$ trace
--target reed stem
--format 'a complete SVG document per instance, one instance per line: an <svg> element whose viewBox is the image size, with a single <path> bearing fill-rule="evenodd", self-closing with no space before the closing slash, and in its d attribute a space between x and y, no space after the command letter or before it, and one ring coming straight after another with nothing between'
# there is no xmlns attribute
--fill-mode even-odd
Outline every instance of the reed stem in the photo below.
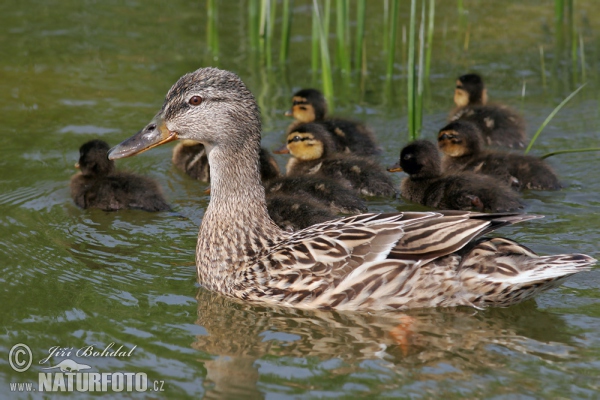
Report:
<svg viewBox="0 0 600 400"><path fill-rule="evenodd" d="M416 97L415 88L416 90L415 81L415 30L416 8L416 0L411 0L409 27L408 53L407 74L407 98L408 102L407 106L408 120L408 126L409 140L411 141L417 137L416 132L416 114L415 107Z"/></svg>
<svg viewBox="0 0 600 400"><path fill-rule="evenodd" d="M289 52L290 35L291 31L291 25L293 16L292 9L293 4L293 0L283 0L282 23L282 31L280 51L279 58L280 63L283 64L288 60Z"/></svg>
<svg viewBox="0 0 600 400"><path fill-rule="evenodd" d="M390 21L390 32L387 50L387 59L386 78L389 82L391 80L393 73L397 31L397 27L399 11L399 0L392 0L391 6L392 6Z"/></svg>
<svg viewBox="0 0 600 400"><path fill-rule="evenodd" d="M319 31L320 52L322 76L323 93L331 107L334 108L333 103L333 84L331 70L331 66L326 31L321 21L317 0L313 0L313 11L316 15L316 21Z"/></svg>
<svg viewBox="0 0 600 400"><path fill-rule="evenodd" d="M548 153L540 157L540 159L544 159L549 157L555 155L570 153L578 153L585 152L600 151L600 147L596 147L598 148L589 148L573 149L561 150Z"/></svg>

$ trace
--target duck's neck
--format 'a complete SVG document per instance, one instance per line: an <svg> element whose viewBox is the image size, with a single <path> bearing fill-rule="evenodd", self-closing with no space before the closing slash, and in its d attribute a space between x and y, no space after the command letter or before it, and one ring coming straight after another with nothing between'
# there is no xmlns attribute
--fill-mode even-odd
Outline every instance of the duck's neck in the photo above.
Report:
<svg viewBox="0 0 600 400"><path fill-rule="evenodd" d="M210 289L222 292L229 292L235 283L234 275L259 254L263 254L266 248L287 235L275 225L268 215L266 206L264 189L261 183L258 162L259 140L257 143L245 144L244 148L236 148L232 146L207 146L211 175L211 199L202 221L198 240L196 258L199 282Z"/></svg>

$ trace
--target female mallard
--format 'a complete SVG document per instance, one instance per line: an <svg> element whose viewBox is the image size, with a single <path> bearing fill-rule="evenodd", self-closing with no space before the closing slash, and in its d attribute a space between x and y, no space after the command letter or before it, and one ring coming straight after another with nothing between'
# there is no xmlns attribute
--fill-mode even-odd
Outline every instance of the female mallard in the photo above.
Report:
<svg viewBox="0 0 600 400"><path fill-rule="evenodd" d="M268 217L258 166L261 129L260 114L254 97L234 73L213 68L204 68L183 76L169 91L162 109L146 127L111 150L109 157L113 159L126 157L177 139L191 139L203 143L207 149L211 170L211 198L200 227L196 255L198 280L205 288L242 300L305 308L329 308L355 310L467 305L478 306L492 305L505 306L527 299L578 272L588 270L595 260L587 255L575 254L540 257L524 247L505 239L486 239L481 237L499 227L536 217L523 215L491 215L462 212L406 212L394 214L364 214L322 223L294 233L283 232Z"/></svg>
<svg viewBox="0 0 600 400"><path fill-rule="evenodd" d="M480 129L486 145L514 148L524 148L526 138L525 123L522 117L513 110L504 105L493 105L487 104L487 91L479 74L470 73L459 77L456 83L454 101L457 107L450 115L450 121L463 120L475 123Z"/></svg>
<svg viewBox="0 0 600 400"><path fill-rule="evenodd" d="M458 120L447 125L440 130L438 136L438 146L443 153L442 168L445 172L473 171L500 179L519 190L527 189L540 190L557 190L562 188L558 178L552 169L542 160L533 156L483 149L483 139L477 126L467 121Z"/></svg>
<svg viewBox="0 0 600 400"><path fill-rule="evenodd" d="M321 124L331 133L335 143L337 151L346 152L362 155L372 155L379 154L381 150L376 143L375 137L370 128L360 122L339 118L332 118L327 116L327 103L325 98L319 90L313 89L302 89L293 95L291 109L284 114L287 116L292 116L296 121L289 126L287 131L288 133L295 128L298 124L314 122ZM278 151L285 152L285 146Z"/></svg>
<svg viewBox="0 0 600 400"><path fill-rule="evenodd" d="M331 134L320 125L313 123L306 123L298 126L287 135L287 147L292 156L285 167L288 176L314 175L328 177L339 181L346 182L360 194L370 196L395 197L396 193L392 181L381 166L373 159L357 155L336 153Z"/></svg>
<svg viewBox="0 0 600 400"><path fill-rule="evenodd" d="M122 209L137 209L154 212L171 210L163 196L159 185L152 179L132 173L116 171L114 161L107 159L109 148L107 143L101 140L92 140L83 144L79 149L80 153L79 161L76 165L80 172L72 176L70 183L71 196L77 206L84 208L96 208L108 211L114 211Z"/></svg>
<svg viewBox="0 0 600 400"><path fill-rule="evenodd" d="M491 211L496 212L505 212L523 208L518 195L506 185L499 181L490 177L470 172L464 172L456 174L442 174L441 161L436 145L426 140L418 140L411 143L402 149L398 164L388 169L391 172L403 171L410 175L401 182L401 195L408 200L430 207L442 209Z"/></svg>

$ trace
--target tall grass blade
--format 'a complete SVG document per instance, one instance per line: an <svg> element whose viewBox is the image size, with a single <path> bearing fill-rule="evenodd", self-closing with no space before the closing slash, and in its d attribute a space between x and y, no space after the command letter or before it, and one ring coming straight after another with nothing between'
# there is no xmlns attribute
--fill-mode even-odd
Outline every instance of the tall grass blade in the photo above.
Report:
<svg viewBox="0 0 600 400"><path fill-rule="evenodd" d="M317 0L313 0L313 9L316 15L316 22L319 29L320 56L321 60L322 77L323 93L331 107L334 108L333 103L333 85L328 45L326 32L321 20Z"/></svg>
<svg viewBox="0 0 600 400"><path fill-rule="evenodd" d="M356 35L355 40L354 69L362 68L364 65L362 64L363 60L364 36L365 31L366 7L366 0L357 0Z"/></svg>
<svg viewBox="0 0 600 400"><path fill-rule="evenodd" d="M537 139L541 132L545 127L565 104L573 98L581 89L587 85L587 83L582 85L573 92L558 105L550 114L545 120L540 127L536 132L530 142L525 151L526 155L530 150Z"/></svg>
<svg viewBox="0 0 600 400"><path fill-rule="evenodd" d="M570 153L578 153L585 152L600 151L600 147L596 148L587 148L575 149L561 150L548 153L540 157L540 159L544 159L549 157L555 155Z"/></svg>
<svg viewBox="0 0 600 400"><path fill-rule="evenodd" d="M289 48L290 38L291 26L293 15L292 10L293 4L293 0L283 0L282 23L281 41L279 59L280 63L283 64L287 61L289 54Z"/></svg>
<svg viewBox="0 0 600 400"><path fill-rule="evenodd" d="M312 23L311 58L312 81L315 82L316 80L316 75L319 68L320 58L319 53L320 55L320 37L319 22L317 18L317 9L313 6L312 15Z"/></svg>
<svg viewBox="0 0 600 400"><path fill-rule="evenodd" d="M349 74L351 69L348 48L348 7L347 0L336 0L336 57L337 63L340 67L343 74Z"/></svg>
<svg viewBox="0 0 600 400"><path fill-rule="evenodd" d="M434 27L435 7L435 0L429 0L428 26L427 29L427 41L425 61L425 69L424 76L425 74L425 79L429 80L431 65L432 46L433 40Z"/></svg>
<svg viewBox="0 0 600 400"><path fill-rule="evenodd" d="M208 19L207 28L207 42L209 46L211 52L211 56L213 61L218 60L219 49L217 27L218 13L216 0L209 0L207 3L207 15Z"/></svg>
<svg viewBox="0 0 600 400"><path fill-rule="evenodd" d="M425 16L426 2L422 2L422 6L421 19L419 31L419 51L417 83L417 91L415 109L415 129L411 140L416 140L420 135L422 127L423 103L423 85L424 75L425 31Z"/></svg>
<svg viewBox="0 0 600 400"><path fill-rule="evenodd" d="M416 0L411 0L410 12L409 29L408 51L407 74L407 100L408 126L409 140L413 140L417 137L416 130L416 117L415 104L416 100L415 69L415 30L416 8Z"/></svg>
<svg viewBox="0 0 600 400"><path fill-rule="evenodd" d="M392 7L390 21L390 32L387 50L387 57L386 78L389 82L393 74L394 64L394 59L396 43L397 30L399 11L399 0L391 0L391 5Z"/></svg>
<svg viewBox="0 0 600 400"><path fill-rule="evenodd" d="M255 51L259 48L259 14L260 16L259 7L259 0L250 0L248 9L249 13L249 35L251 48Z"/></svg>

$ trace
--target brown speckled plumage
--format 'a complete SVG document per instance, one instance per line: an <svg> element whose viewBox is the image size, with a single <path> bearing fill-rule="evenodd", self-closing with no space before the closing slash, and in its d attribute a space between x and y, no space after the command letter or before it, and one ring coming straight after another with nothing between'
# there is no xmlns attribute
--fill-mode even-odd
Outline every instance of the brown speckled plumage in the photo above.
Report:
<svg viewBox="0 0 600 400"><path fill-rule="evenodd" d="M452 172L471 171L494 177L503 181L519 190L527 189L540 190L557 190L562 188L558 178L550 166L537 157L501 151L487 150L483 148L483 139L477 126L469 122L460 120L451 123L441 129L438 135L438 145L441 151L445 154L442 161L442 169L446 172Z"/></svg>
<svg viewBox="0 0 600 400"><path fill-rule="evenodd" d="M211 200L201 224L196 253L198 281L207 288L227 296L249 301L304 308L331 308L351 310L384 309L392 310L413 307L451 306L463 304L478 306L511 304L527 296L519 294L508 300L496 300L500 285L507 285L502 293L537 291L559 279L587 269L596 260L584 255L570 255L539 257L511 241L515 248L495 260L493 251L481 253L481 246L493 246L495 239L484 239L474 244L483 235L502 226L536 217L521 215L491 215L462 212L429 213L364 214L326 222L290 234L278 228L270 219L266 211L264 190L260 182L257 159L260 141L260 116L253 96L235 74L212 68L205 68L183 76L168 93L162 110L144 129L112 150L110 158L130 156L140 151L178 138L195 140L206 144L211 168ZM481 273L463 278L461 271L466 263ZM190 105L195 96L201 96L202 104ZM491 285L499 288L481 293L480 287L487 289ZM513 260L508 269L504 258Z"/></svg>

